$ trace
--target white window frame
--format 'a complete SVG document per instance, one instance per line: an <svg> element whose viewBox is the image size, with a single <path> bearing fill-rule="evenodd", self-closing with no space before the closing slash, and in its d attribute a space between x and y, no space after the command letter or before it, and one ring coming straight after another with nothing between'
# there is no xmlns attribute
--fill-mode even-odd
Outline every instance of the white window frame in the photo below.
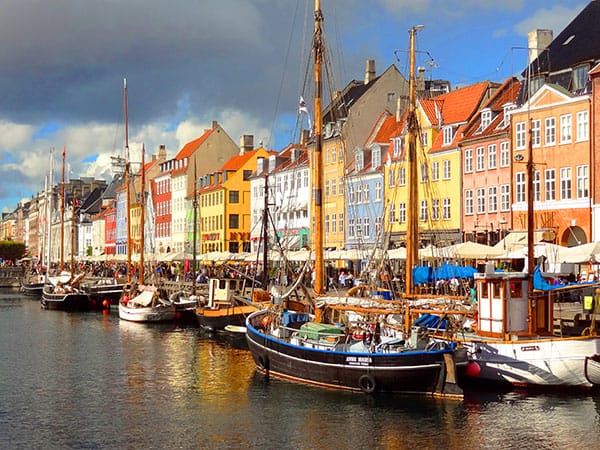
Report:
<svg viewBox="0 0 600 450"><path fill-rule="evenodd" d="M507 141L505 141L500 143L500 166L503 167L509 167L510 165L510 143Z"/></svg>
<svg viewBox="0 0 600 450"><path fill-rule="evenodd" d="M545 117L544 142L544 146L552 146L556 145L556 120L554 116L550 117Z"/></svg>
<svg viewBox="0 0 600 450"><path fill-rule="evenodd" d="M496 169L497 167L497 148L496 144L491 144L489 145L488 146L488 169Z"/></svg>
<svg viewBox="0 0 600 450"><path fill-rule="evenodd" d="M584 199L589 198L589 165L580 165L576 167L577 175L577 199Z"/></svg>
<svg viewBox="0 0 600 450"><path fill-rule="evenodd" d="M581 111L577 112L576 116L577 128L577 142L589 141L589 113L586 109L586 111Z"/></svg>
<svg viewBox="0 0 600 450"><path fill-rule="evenodd" d="M565 114L560 116L560 143L563 144L572 143L572 114Z"/></svg>
<svg viewBox="0 0 600 450"><path fill-rule="evenodd" d="M481 171L485 170L485 147L481 146L483 147L477 147L476 152L476 171Z"/></svg>
<svg viewBox="0 0 600 450"><path fill-rule="evenodd" d="M515 150L524 150L526 147L526 122L517 122L515 125Z"/></svg>
<svg viewBox="0 0 600 450"><path fill-rule="evenodd" d="M474 206L473 191L472 189L469 189L465 190L465 215L472 215L474 212Z"/></svg>
<svg viewBox="0 0 600 450"><path fill-rule="evenodd" d="M568 200L572 198L572 171L571 167L561 167L560 170L560 188L561 200Z"/></svg>
<svg viewBox="0 0 600 450"><path fill-rule="evenodd" d="M544 174L545 182L545 201L552 201L556 200L556 169L552 168L550 169L546 169Z"/></svg>
<svg viewBox="0 0 600 450"><path fill-rule="evenodd" d="M516 203L526 203L526 183L525 178L526 180L525 172L517 172L515 175L515 189L516 187L515 195L515 199Z"/></svg>
<svg viewBox="0 0 600 450"><path fill-rule="evenodd" d="M472 173L473 171L473 150L471 149L466 149L464 153L464 173Z"/></svg>

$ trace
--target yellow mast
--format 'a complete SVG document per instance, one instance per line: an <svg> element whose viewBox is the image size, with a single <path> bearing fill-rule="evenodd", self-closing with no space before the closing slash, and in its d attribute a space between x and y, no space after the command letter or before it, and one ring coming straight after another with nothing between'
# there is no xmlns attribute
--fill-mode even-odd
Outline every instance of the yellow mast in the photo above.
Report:
<svg viewBox="0 0 600 450"><path fill-rule="evenodd" d="M315 233L313 246L315 253L315 271L314 294L319 295L324 293L324 269L323 246L324 239L323 224L323 208L322 187L323 183L322 154L322 110L322 64L323 60L322 27L323 17L320 4L320 0L315 0L313 48L315 67L315 82L314 107L315 111L314 128L315 147L313 157L313 175L314 185L313 189L314 217L314 225Z"/></svg>
<svg viewBox="0 0 600 450"><path fill-rule="evenodd" d="M420 25L412 27L409 31L410 37L410 62L409 85L409 105L407 119L407 133L406 140L408 188L407 199L407 219L406 242L406 264L405 273L406 295L410 295L414 294L414 283L412 270L416 266L418 259L419 240L418 229L418 191L417 168L417 154L416 150L417 136L417 131L415 81L415 36L417 31L421 30L424 26Z"/></svg>

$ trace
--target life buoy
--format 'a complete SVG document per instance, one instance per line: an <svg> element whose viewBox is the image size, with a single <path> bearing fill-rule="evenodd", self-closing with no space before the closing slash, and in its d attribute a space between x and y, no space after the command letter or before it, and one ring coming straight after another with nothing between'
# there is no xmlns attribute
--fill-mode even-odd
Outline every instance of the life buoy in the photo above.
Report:
<svg viewBox="0 0 600 450"><path fill-rule="evenodd" d="M375 392L377 387L376 382L373 376L372 375L364 374L366 375L362 375L359 379L359 386L362 391L367 394L371 394Z"/></svg>

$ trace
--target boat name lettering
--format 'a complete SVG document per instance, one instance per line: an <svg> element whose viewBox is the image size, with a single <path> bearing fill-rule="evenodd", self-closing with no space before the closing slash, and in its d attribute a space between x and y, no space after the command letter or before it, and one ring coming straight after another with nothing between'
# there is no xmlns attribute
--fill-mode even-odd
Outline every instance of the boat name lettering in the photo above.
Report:
<svg viewBox="0 0 600 450"><path fill-rule="evenodd" d="M361 357L350 356L346 357L346 362L351 365L367 365L371 363L372 363L372 359L369 357Z"/></svg>
<svg viewBox="0 0 600 450"><path fill-rule="evenodd" d="M533 345L529 346L523 346L521 347L521 351L525 352L526 351L538 351L540 350L539 346Z"/></svg>

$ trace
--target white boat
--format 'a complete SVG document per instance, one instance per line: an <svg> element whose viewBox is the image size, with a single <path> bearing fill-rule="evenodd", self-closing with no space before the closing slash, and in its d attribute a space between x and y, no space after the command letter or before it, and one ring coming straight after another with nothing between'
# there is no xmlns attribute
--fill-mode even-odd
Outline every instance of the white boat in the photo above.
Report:
<svg viewBox="0 0 600 450"><path fill-rule="evenodd" d="M171 321L175 319L176 309L174 304L161 298L157 289L153 286L141 285L137 287L133 285L131 294L134 296L124 295L119 304L119 318L125 320L135 322L158 322Z"/></svg>

